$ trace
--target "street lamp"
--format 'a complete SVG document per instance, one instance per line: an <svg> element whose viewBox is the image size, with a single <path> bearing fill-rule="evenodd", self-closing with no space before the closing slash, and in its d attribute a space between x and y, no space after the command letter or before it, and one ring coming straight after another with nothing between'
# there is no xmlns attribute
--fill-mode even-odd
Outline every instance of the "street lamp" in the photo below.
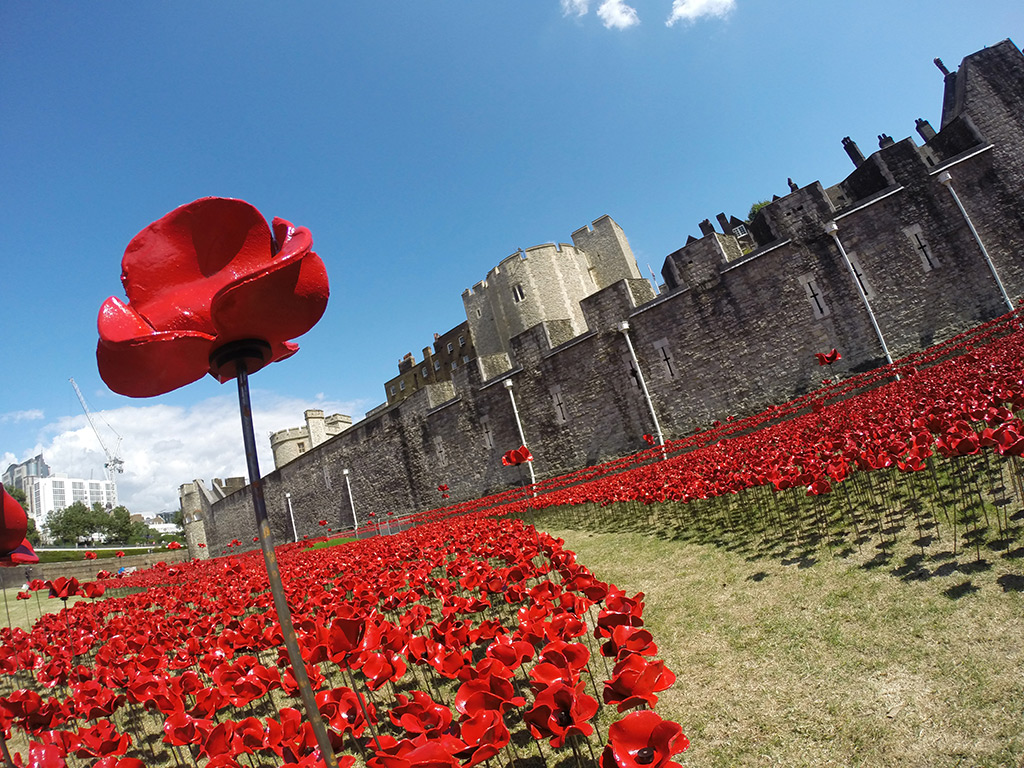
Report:
<svg viewBox="0 0 1024 768"><path fill-rule="evenodd" d="M943 171L936 179L949 190L969 229L980 249L985 259L1002 297L1011 312L1015 309L1006 291L994 264L971 219L952 185L951 174L947 171Z"/></svg>
<svg viewBox="0 0 1024 768"><path fill-rule="evenodd" d="M342 470L345 481L353 519L354 531L356 538L358 538L358 521L352 495L350 480L349 475L350 474L349 469L346 468Z"/></svg>
<svg viewBox="0 0 1024 768"><path fill-rule="evenodd" d="M527 446L519 414L513 389L514 384L511 378L506 378L503 384L509 394L515 420L522 445ZM532 461L527 462L531 485L536 485L535 474Z"/></svg>
<svg viewBox="0 0 1024 768"><path fill-rule="evenodd" d="M624 320L618 323L616 327L617 331L623 335L644 397L652 418L657 439L660 446L664 447L664 438L656 412L633 346L629 334L630 325L628 321Z"/></svg>
<svg viewBox="0 0 1024 768"><path fill-rule="evenodd" d="M882 348L885 358L891 365L893 361L865 291L860 281L845 249L838 236L838 224L833 220L825 224L825 232L832 237L847 267L856 289L867 311L871 323Z"/></svg>

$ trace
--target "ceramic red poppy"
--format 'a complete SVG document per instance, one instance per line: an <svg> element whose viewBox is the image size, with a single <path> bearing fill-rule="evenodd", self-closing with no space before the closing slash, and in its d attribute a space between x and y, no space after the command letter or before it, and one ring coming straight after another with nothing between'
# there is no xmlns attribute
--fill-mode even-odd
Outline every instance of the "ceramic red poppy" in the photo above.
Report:
<svg viewBox="0 0 1024 768"><path fill-rule="evenodd" d="M825 353L815 353L815 356L820 366L830 365L838 361L843 356L834 348Z"/></svg>
<svg viewBox="0 0 1024 768"><path fill-rule="evenodd" d="M519 448L510 450L503 455L502 460L502 464L506 466L517 466L526 462L533 461L533 457L528 448L524 445Z"/></svg>
<svg viewBox="0 0 1024 768"><path fill-rule="evenodd" d="M687 749L690 743L678 723L664 720L652 711L646 710L632 713L610 726L608 743L600 759L600 768L680 768L679 764L671 761L671 757Z"/></svg>
<svg viewBox="0 0 1024 768"><path fill-rule="evenodd" d="M306 333L323 316L329 293L326 269L313 250L310 232L275 217L272 229L254 207L242 200L205 197L176 209L144 229L129 243L122 261L122 282L129 302L111 296L101 307L98 320L99 340L97 356L101 377L114 392L134 397L148 397L166 393L197 380L208 373L223 382L236 377L234 362L221 362L212 357L216 351L234 342L255 342L256 357L246 356L248 373L294 354L298 347L289 340Z"/></svg>
<svg viewBox="0 0 1024 768"><path fill-rule="evenodd" d="M26 537L27 527L27 515L19 503L0 484L2 509L0 509L0 567L22 565L38 563L39 559Z"/></svg>

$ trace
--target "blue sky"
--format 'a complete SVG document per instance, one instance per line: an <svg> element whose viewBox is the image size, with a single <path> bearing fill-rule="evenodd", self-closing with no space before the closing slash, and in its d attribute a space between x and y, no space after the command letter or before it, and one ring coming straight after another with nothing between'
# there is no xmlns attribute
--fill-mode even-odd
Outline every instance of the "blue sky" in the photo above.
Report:
<svg viewBox="0 0 1024 768"><path fill-rule="evenodd" d="M1008 37L1024 41L1024 8L1018 0L964 3L939 0L843 3L814 0L559 0L395 3L139 2L5 2L0 10L0 204L8 233L0 310L6 363L0 395L0 464L23 459L42 449L55 472L100 476L103 461L67 379L74 375L89 401L123 437L122 498L137 512L174 508L180 482L243 472L234 390L209 379L153 400L132 400L109 393L95 370L96 314L104 298L121 294L119 278L122 251L137 231L177 206L206 195L246 198L269 218L279 216L309 228L332 279L332 299L322 323L300 340L300 353L252 378L258 430L298 425L307 406L360 414L381 402L398 360L464 319L460 294L516 248L569 239L572 231L607 213L623 227L645 274L719 212L744 216L753 201L787 193L786 181L836 183L853 169L839 142L850 134L868 155L882 132L901 140L922 116L938 127L943 83L934 56L953 69L965 55Z"/></svg>

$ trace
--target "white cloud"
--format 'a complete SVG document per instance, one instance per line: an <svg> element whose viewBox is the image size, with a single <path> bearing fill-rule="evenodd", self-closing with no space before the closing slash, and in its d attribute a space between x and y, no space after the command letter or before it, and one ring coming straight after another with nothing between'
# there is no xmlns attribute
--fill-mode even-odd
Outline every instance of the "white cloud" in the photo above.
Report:
<svg viewBox="0 0 1024 768"><path fill-rule="evenodd" d="M672 10L666 22L666 26L673 26L676 22L681 21L692 23L698 19L706 16L724 18L735 8L735 0L673 0Z"/></svg>
<svg viewBox="0 0 1024 768"><path fill-rule="evenodd" d="M567 16L574 15L578 17L582 17L588 13L590 0L561 0L561 4L563 15Z"/></svg>
<svg viewBox="0 0 1024 768"><path fill-rule="evenodd" d="M613 29L625 29L639 24L639 18L635 9L627 5L621 0L604 0L597 10L597 14L602 20L606 28Z"/></svg>
<svg viewBox="0 0 1024 768"><path fill-rule="evenodd" d="M109 449L114 449L117 439L105 424L122 437L118 452L124 463L124 473L116 477L119 500L134 513L154 513L178 508L178 487L199 477L209 482L213 477L244 476L246 469L237 399L231 396L217 396L188 407L164 405L128 406L96 412L96 422ZM103 478L105 457L85 415L63 418L43 428L44 439L29 455L43 454L52 471L74 477ZM312 402L256 390L252 394L254 424L261 472L266 474L274 469L268 438L270 432L303 425L303 410L315 407L330 413L362 414L365 403L344 403L318 399ZM10 454L4 453L4 466L17 460Z"/></svg>
<svg viewBox="0 0 1024 768"><path fill-rule="evenodd" d="M29 409L31 410L13 411L0 414L0 423L17 423L27 421L40 420L44 418L44 411L37 409Z"/></svg>

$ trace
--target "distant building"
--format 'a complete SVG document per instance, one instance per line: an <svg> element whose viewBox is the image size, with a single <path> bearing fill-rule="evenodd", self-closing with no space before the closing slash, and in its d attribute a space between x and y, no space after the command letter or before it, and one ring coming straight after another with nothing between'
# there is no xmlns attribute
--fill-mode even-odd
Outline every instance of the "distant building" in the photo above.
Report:
<svg viewBox="0 0 1024 768"><path fill-rule="evenodd" d="M19 464L10 464L2 474L2 484L9 488L13 487L25 491L25 480L30 477L49 477L51 472L49 467L45 462L41 453Z"/></svg>
<svg viewBox="0 0 1024 768"><path fill-rule="evenodd" d="M311 409L304 412L306 424L301 427L287 429L271 433L270 441L276 468L279 468L314 447L319 445L350 427L352 423L351 416L337 413L326 417L321 409Z"/></svg>
<svg viewBox="0 0 1024 768"><path fill-rule="evenodd" d="M387 406L399 402L426 385L433 385L451 381L453 371L476 360L476 354L467 322L463 322L443 334L434 333L434 346L424 348L422 361L417 362L411 352L407 353L399 363L399 375L385 383Z"/></svg>
<svg viewBox="0 0 1024 768"><path fill-rule="evenodd" d="M107 480L90 480L78 478L70 478L65 475L54 475L45 477L29 476L25 478L25 489L29 508L27 512L33 519L44 540L47 539L45 527L50 515L80 501L88 507L98 503L108 511L118 504L116 484Z"/></svg>

